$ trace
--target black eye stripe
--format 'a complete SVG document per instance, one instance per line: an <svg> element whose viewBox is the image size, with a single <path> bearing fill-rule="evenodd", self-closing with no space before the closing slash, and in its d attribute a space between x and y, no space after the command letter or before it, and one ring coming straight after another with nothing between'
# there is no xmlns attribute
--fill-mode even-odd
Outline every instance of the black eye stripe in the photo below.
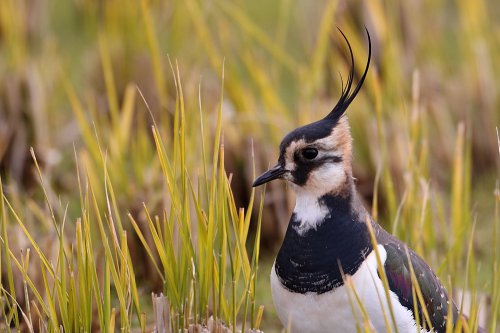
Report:
<svg viewBox="0 0 500 333"><path fill-rule="evenodd" d="M342 156L338 156L332 155L322 156L316 159L305 161L300 157L299 152L295 152L295 161L296 169L291 172L292 177L295 184L300 186L304 185L309 177L310 173L317 169L327 165L331 163L339 163L343 161Z"/></svg>
<svg viewBox="0 0 500 333"><path fill-rule="evenodd" d="M295 152L294 157L295 162L297 163L300 161L301 157L304 159L309 160L313 160L318 163L330 162L333 163L339 163L343 161L343 160L342 156L333 155L321 156L321 157L316 159L316 158L318 154L318 150L315 148L306 148ZM309 159L305 156L304 155L304 151L308 149L313 149L317 152L313 159Z"/></svg>
<svg viewBox="0 0 500 333"><path fill-rule="evenodd" d="M326 163L339 163L343 161L343 158L340 156L333 156L329 155L331 156L323 156L314 160L314 164L318 166L318 167L325 164Z"/></svg>
<svg viewBox="0 0 500 333"><path fill-rule="evenodd" d="M343 162L341 161L343 160L341 156L327 156L323 158L325 159L323 160L335 163Z"/></svg>

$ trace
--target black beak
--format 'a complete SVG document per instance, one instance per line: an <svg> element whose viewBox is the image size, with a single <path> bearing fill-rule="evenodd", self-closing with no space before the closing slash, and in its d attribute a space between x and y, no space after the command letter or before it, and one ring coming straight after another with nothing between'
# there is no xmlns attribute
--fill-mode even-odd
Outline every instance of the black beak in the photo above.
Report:
<svg viewBox="0 0 500 333"><path fill-rule="evenodd" d="M258 177L254 182L252 186L255 187L281 177L288 170L286 170L279 164L268 170Z"/></svg>

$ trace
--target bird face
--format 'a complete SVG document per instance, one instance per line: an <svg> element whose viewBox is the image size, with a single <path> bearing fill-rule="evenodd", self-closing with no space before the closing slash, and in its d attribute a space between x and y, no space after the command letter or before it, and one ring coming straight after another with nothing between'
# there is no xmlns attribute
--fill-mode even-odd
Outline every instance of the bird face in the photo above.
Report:
<svg viewBox="0 0 500 333"><path fill-rule="evenodd" d="M351 47L345 35L341 32L349 48L352 64L346 86L342 88L342 93L337 103L331 112L324 118L311 124L298 128L288 134L282 141L280 145L280 153L278 164L264 173L255 180L253 186L257 186L275 179L281 178L290 182L297 193L318 198L326 193L339 194L352 183L352 169L351 165L352 155L352 141L347 120L344 114L350 103L354 100L364 81L369 67L371 55L371 43L369 34L367 32L369 47L368 58L364 72L356 86L352 86L354 75L354 59Z"/></svg>
<svg viewBox="0 0 500 333"><path fill-rule="evenodd" d="M328 120L322 120L296 129L287 135L280 144L280 153L278 164L256 179L253 186L257 186L274 179L281 178L287 180L296 192L303 192L318 197L330 192L337 193L343 189L352 175L351 167L352 145L347 120L344 116L332 127Z"/></svg>

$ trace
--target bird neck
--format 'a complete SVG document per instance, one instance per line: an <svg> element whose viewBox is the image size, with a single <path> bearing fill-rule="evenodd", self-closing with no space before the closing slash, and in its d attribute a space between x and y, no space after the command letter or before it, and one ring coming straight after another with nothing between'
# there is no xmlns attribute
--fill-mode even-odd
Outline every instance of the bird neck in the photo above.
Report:
<svg viewBox="0 0 500 333"><path fill-rule="evenodd" d="M331 290L343 284L343 274L353 275L372 249L368 229L364 221L369 215L357 198L355 191L345 195L339 195L327 194L318 199L317 203L311 203L309 210L311 216L325 214L323 220L311 227L301 220L306 215L294 212L289 223L282 246L278 254L275 264L275 270L282 284L291 291L302 293L310 292L323 293ZM304 204L298 202L298 206L306 205L308 199L298 197L297 200L304 200Z"/></svg>
<svg viewBox="0 0 500 333"><path fill-rule="evenodd" d="M291 225L301 236L311 229L315 229L334 215L338 215L340 211L352 205L356 196L356 190L351 176L346 173L344 183L340 186L333 189L328 189L312 190L309 188L302 188L295 185L296 203L292 218L296 222Z"/></svg>

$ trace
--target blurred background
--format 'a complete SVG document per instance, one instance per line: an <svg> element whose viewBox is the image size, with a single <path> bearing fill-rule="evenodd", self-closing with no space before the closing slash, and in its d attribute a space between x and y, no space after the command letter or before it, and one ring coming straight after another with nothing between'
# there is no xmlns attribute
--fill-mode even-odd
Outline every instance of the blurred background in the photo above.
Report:
<svg viewBox="0 0 500 333"><path fill-rule="evenodd" d="M424 256L441 277L460 287L464 283L468 245L472 246L476 273L470 283L485 295L485 303L494 303L492 288L498 244L497 213L500 160L496 129L500 122L500 2L495 0L317 1L295 0L264 1L190 0L155 1L85 0L56 1L2 0L0 4L0 170L4 191L26 226L35 233L38 242L50 253L54 238L30 150L32 146L45 179L49 199L66 217L66 229L71 230L80 214L77 165L84 164L86 171L102 181L100 148L105 151L117 202L116 211L125 218L129 212L141 222L143 202L159 213L165 206L165 189L151 131L153 118L166 133L171 133L177 96L174 73L181 77L186 113L186 162L193 175L202 173L200 141L213 142L218 106L222 100L222 123L226 167L238 207L248 205L254 172L259 173L277 161L279 140L292 129L323 117L335 104L341 92L340 74L346 79L350 64L347 49L337 27L345 33L353 48L356 72L362 72L367 56L367 27L373 43L372 64L363 88L348 111L354 142L354 173L360 193L378 221ZM263 329L269 333L280 328L269 295L268 279L270 267L285 231L294 201L293 194L282 182L268 185L262 221L261 261L257 302L265 305ZM129 244L141 291L146 295L162 286L137 239L132 235ZM12 248L16 251L29 246L18 225L6 225ZM206 131L200 133L200 107ZM94 195L104 198L104 189Z"/></svg>

